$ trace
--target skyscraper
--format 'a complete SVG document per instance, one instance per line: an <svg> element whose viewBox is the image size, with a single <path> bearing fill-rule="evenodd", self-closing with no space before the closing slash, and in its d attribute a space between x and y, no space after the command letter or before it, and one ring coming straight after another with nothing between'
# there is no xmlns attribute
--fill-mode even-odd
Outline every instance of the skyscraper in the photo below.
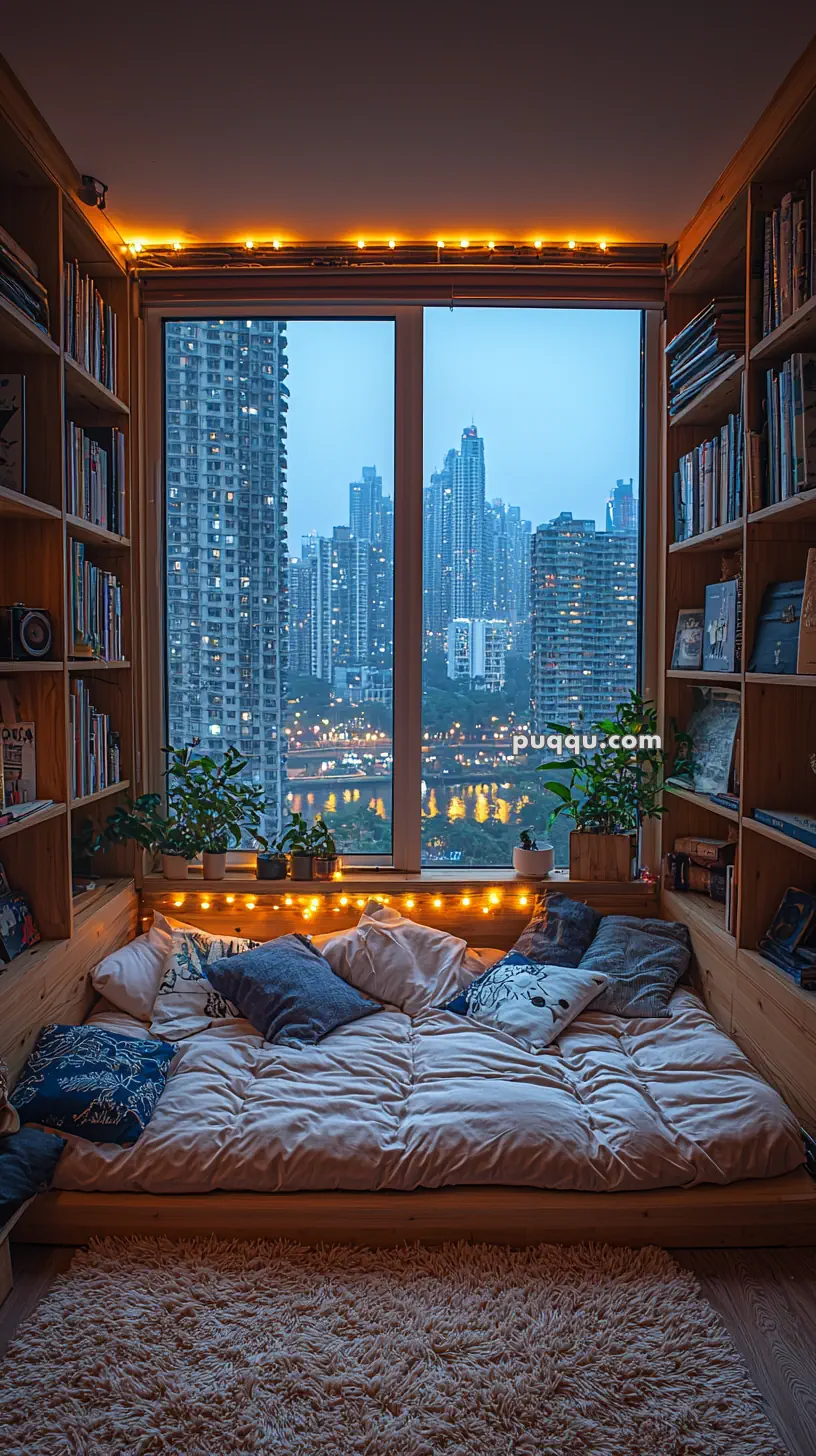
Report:
<svg viewBox="0 0 816 1456"><path fill-rule="evenodd" d="M291 557L289 564L288 580L288 679L311 676L311 631L313 558L300 559Z"/></svg>
<svg viewBox="0 0 816 1456"><path fill-rule="evenodd" d="M588 727L611 714L637 682L637 593L638 561L637 536L633 531L597 532L593 520L574 520L570 512L563 512L555 519L539 527L532 537L531 570L532 641L531 702L533 725L540 732L549 721L564 721L576 726L582 717Z"/></svg>
<svg viewBox="0 0 816 1456"><path fill-rule="evenodd" d="M608 499L606 509L606 531L637 531L638 523L638 503L634 492L633 479L626 481L618 479Z"/></svg>
<svg viewBox="0 0 816 1456"><path fill-rule="evenodd" d="M456 451L452 449L446 453L443 469L431 473L430 484L424 492L423 577L424 625L424 646L426 651L445 647L447 625L451 618L453 473Z"/></svg>
<svg viewBox="0 0 816 1456"><path fill-rule="evenodd" d="M197 737L216 755L232 742L250 759L248 774L263 787L272 832L281 822L284 771L283 696L287 662L289 568L286 517L286 416L288 392L285 324L279 320L212 320L166 323L166 401L168 721L171 742L179 745Z"/></svg>
<svg viewBox="0 0 816 1456"><path fill-rule="evenodd" d="M468 686L472 683L481 684L486 691L495 692L503 689L505 680L505 646L507 634L507 621L488 619L453 619L447 626L447 674L450 679Z"/></svg>
<svg viewBox="0 0 816 1456"><path fill-rule="evenodd" d="M458 618L478 618L482 616L482 559L484 528L485 482L484 442L473 425L463 429L460 448L453 460L451 515L451 557L452 579L451 604L452 616Z"/></svg>
<svg viewBox="0 0 816 1456"><path fill-rule="evenodd" d="M356 538L371 541L379 540L382 533L382 509L383 505L382 478L376 472L376 466L362 466L361 481L349 483L349 529Z"/></svg>

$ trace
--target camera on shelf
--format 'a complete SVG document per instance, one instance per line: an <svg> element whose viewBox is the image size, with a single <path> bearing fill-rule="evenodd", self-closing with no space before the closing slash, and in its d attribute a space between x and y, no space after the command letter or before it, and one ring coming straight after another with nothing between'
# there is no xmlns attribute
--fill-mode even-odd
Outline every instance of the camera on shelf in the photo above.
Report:
<svg viewBox="0 0 816 1456"><path fill-rule="evenodd" d="M50 612L42 609L27 607L19 603L9 606L0 606L0 660L12 661L41 660L49 657L53 638Z"/></svg>

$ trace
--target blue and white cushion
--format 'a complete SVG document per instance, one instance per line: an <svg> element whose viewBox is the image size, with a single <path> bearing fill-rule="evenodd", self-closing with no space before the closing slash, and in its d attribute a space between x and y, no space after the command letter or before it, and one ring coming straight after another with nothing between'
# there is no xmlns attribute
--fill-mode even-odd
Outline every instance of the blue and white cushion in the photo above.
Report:
<svg viewBox="0 0 816 1456"><path fill-rule="evenodd" d="M245 938L216 936L202 930L173 930L171 947L153 1005L151 1020L151 1033L176 1041L205 1030L218 1023L242 1017L240 1011L208 981L206 971L209 963L242 953L257 946L259 942Z"/></svg>
<svg viewBox="0 0 816 1456"><path fill-rule="evenodd" d="M144 1040L114 1033L92 1024L78 1026L53 1024L45 1026L14 1090L12 1101L24 1122L54 1128L94 1142L124 1144L135 1142L148 1124L167 1080L176 1047L156 1039Z"/></svg>
<svg viewBox="0 0 816 1456"><path fill-rule="evenodd" d="M512 1036L531 1051L544 1050L607 986L607 978L596 972L535 961L517 951L511 951L472 982L442 1008L462 1015Z"/></svg>

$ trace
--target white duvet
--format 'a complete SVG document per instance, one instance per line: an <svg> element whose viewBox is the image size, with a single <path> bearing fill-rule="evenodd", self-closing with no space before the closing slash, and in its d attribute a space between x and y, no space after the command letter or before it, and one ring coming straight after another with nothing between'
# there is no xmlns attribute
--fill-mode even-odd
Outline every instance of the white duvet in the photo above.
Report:
<svg viewBox="0 0 816 1456"><path fill-rule="evenodd" d="M413 1018L389 1009L337 1030L313 1047L294 1049L267 1045L244 1020L229 1022L182 1043L170 1078L147 1130L127 1149L72 1139L59 1165L54 1185L63 1189L195 1194L219 1189L267 1191L408 1189L473 1184L521 1185L560 1190L613 1191L727 1182L784 1174L804 1161L796 1119L688 989L674 994L670 1019L634 1021L585 1012L545 1052L531 1055L507 1035L449 1012L430 1011ZM147 1036L146 1027L121 1013L103 1010L91 1018L118 1030Z"/></svg>

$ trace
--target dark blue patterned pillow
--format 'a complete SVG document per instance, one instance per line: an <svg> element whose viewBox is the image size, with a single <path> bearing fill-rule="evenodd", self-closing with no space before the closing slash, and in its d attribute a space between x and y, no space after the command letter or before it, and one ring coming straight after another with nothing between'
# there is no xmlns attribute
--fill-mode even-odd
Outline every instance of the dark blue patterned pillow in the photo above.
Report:
<svg viewBox="0 0 816 1456"><path fill-rule="evenodd" d="M605 975L576 968L534 961L513 949L471 982L441 1009L456 1013L512 1036L529 1050L534 1052L546 1048L603 990L607 984Z"/></svg>
<svg viewBox="0 0 816 1456"><path fill-rule="evenodd" d="M163 1089L176 1048L167 1042L129 1037L92 1024L76 1026L54 1024L44 1027L11 1098L23 1121L53 1128L96 1142L122 1144L135 1142L149 1122Z"/></svg>

